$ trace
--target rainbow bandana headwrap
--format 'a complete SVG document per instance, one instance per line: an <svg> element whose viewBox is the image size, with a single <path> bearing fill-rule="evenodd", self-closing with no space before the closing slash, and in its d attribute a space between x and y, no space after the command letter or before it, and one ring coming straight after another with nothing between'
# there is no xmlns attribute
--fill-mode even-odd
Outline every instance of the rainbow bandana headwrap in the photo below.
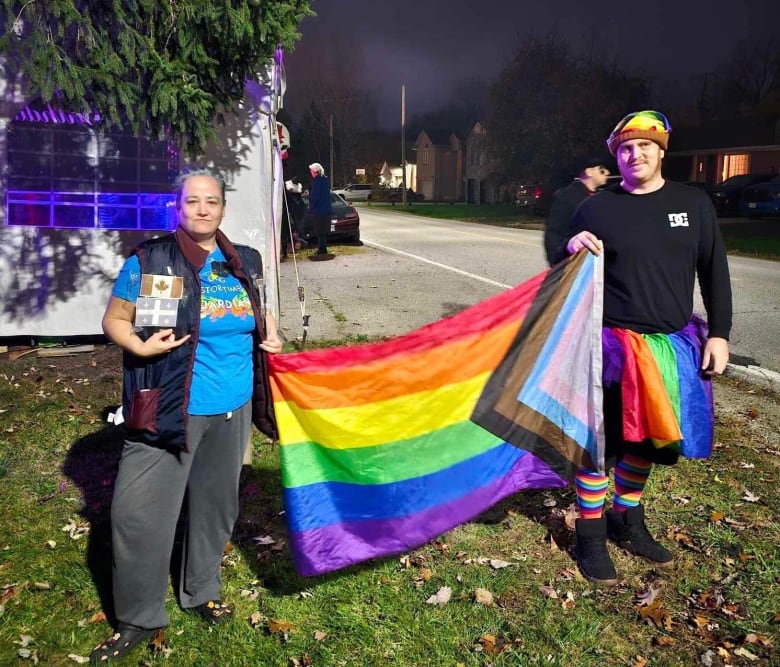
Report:
<svg viewBox="0 0 780 667"><path fill-rule="evenodd" d="M607 141L608 150L614 156L619 145L627 140L641 138L649 139L658 144L662 149L667 150L669 135L672 129L668 120L661 112L650 110L643 110L626 115L614 128Z"/></svg>

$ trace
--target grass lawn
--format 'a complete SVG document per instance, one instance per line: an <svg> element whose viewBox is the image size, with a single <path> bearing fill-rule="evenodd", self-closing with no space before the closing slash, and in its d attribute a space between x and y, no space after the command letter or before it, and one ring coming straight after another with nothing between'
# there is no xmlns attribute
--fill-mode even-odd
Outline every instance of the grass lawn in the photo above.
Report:
<svg viewBox="0 0 780 667"><path fill-rule="evenodd" d="M383 205L403 213L441 219L454 219L483 224L534 229L544 229L545 218L528 211L520 210L511 205L436 204L428 203L416 203L407 207ZM756 220L746 220L742 218L718 218L726 249L731 253L767 259L780 260L780 219L776 218ZM381 206L372 203L372 209Z"/></svg>
<svg viewBox="0 0 780 667"><path fill-rule="evenodd" d="M652 505L648 524L676 554L675 568L663 572L610 547L622 581L609 592L594 588L579 576L572 558L572 492L557 490L519 494L416 551L308 580L295 574L286 543L277 447L254 436L255 464L241 488L241 515L223 561L224 596L238 605L234 621L211 630L168 600L172 625L154 651L139 651L123 664L193 666L364 666L399 665L403 667L576 666L778 665L776 644L780 610L780 443L776 421L766 421L777 400L726 379L716 380L716 393L733 411L718 420L716 454L709 460L687 461L655 472L646 495ZM102 419L104 408L118 404L120 393L120 355L114 346L73 357L0 360L0 642L0 665L75 665L111 632L104 615L111 615L109 508L121 445L121 431ZM445 605L426 602L445 586L453 593Z"/></svg>

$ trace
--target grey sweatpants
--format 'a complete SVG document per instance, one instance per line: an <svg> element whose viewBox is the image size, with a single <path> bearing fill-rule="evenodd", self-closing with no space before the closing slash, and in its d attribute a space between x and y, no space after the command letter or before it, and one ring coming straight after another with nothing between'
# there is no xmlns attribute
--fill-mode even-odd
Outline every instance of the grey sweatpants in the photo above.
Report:
<svg viewBox="0 0 780 667"><path fill-rule="evenodd" d="M183 549L179 597L182 608L190 608L220 597L220 566L222 556L238 515L238 483L242 461L251 426L251 401L232 413L210 416L189 416L187 434L188 452L174 453L138 442L125 441L112 503L113 594L117 619L122 623L149 629L168 626L169 620L165 607L170 562L176 527L185 492L188 491L188 520Z"/></svg>

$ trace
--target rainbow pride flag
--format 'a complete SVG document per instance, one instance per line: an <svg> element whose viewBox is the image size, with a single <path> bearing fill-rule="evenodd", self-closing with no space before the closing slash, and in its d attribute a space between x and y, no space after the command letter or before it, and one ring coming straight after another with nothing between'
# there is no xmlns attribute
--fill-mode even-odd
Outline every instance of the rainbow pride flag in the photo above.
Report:
<svg viewBox="0 0 780 667"><path fill-rule="evenodd" d="M318 575L365 560L410 550L479 515L502 498L528 488L563 487L581 464L599 467L603 462L603 420L601 414L601 347L602 259L583 252L561 265L456 314L389 341L270 357L271 383L279 432L285 509L294 561L302 576Z"/></svg>

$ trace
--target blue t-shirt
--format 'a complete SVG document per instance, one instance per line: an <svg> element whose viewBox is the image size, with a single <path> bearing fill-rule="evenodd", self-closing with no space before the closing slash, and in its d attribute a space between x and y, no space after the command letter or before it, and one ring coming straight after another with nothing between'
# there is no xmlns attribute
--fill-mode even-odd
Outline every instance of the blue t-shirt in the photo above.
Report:
<svg viewBox="0 0 780 667"><path fill-rule="evenodd" d="M207 258L199 273L202 286L199 341L196 347L188 413L194 415L214 415L236 410L249 400L252 394L253 369L252 350L254 325L254 313L246 291L236 278L230 274L220 275L212 271L212 262L225 262L225 256L218 246ZM135 303L139 295L141 284L140 265L137 256L132 256L125 263L119 273L112 292L113 296Z"/></svg>

